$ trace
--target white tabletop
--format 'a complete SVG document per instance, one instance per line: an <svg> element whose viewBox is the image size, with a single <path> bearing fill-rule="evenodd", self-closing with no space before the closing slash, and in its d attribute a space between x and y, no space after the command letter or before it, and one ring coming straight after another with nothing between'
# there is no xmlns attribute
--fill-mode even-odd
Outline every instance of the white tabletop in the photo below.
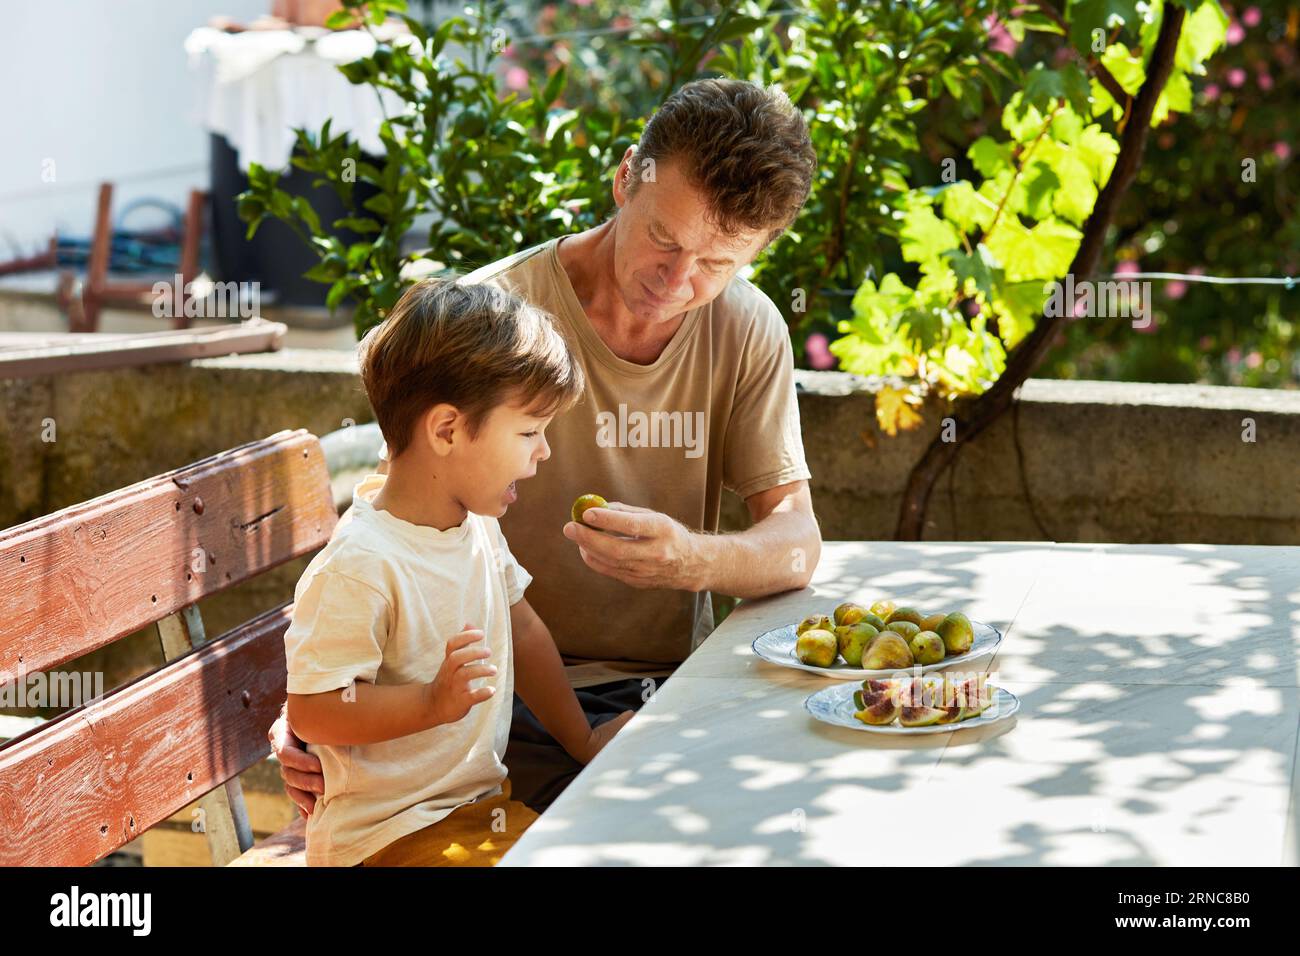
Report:
<svg viewBox="0 0 1300 956"><path fill-rule="evenodd" d="M1300 548L1190 545L827 542L812 588L741 605L679 669L503 859L501 865L864 864L884 860L935 865L1295 865L1300 862L1296 765L1300 718ZM1000 725L927 736L888 737L820 724L803 709L804 698L828 685L823 677L762 662L750 649L754 636L849 599L872 602L884 596L930 611L960 609L1006 634L997 656L984 662L993 680L1021 697L1022 711Z"/></svg>

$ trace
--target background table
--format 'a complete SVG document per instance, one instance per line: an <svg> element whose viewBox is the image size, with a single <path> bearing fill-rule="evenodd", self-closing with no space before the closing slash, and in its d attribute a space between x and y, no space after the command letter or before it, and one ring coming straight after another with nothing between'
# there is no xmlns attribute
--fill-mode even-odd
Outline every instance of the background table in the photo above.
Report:
<svg viewBox="0 0 1300 956"><path fill-rule="evenodd" d="M986 543L827 542L812 588L741 605L679 669L502 860L502 865L681 864L807 864L1258 865L1297 864L1297 744L1300 722L1300 548ZM993 678L1022 699L1021 713L1001 725L927 736L887 737L820 724L804 711L804 698L829 684L824 678L761 661L749 648L754 636L849 599L870 602L883 596L930 611L959 608L1005 632L998 654L982 662Z"/></svg>

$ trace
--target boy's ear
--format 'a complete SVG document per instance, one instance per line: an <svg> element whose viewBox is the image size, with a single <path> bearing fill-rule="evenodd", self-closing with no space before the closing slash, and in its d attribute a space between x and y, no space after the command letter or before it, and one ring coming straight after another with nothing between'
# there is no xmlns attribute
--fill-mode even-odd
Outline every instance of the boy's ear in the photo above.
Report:
<svg viewBox="0 0 1300 956"><path fill-rule="evenodd" d="M456 441L464 441L465 435L463 418L455 407L445 402L434 406L425 412L421 420L421 431L430 448L438 455L448 455Z"/></svg>

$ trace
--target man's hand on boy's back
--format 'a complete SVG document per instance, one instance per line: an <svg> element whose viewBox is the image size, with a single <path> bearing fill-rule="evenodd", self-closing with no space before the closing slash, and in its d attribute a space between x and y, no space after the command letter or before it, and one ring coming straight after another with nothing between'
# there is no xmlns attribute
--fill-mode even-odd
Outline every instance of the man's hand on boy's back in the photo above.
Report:
<svg viewBox="0 0 1300 956"><path fill-rule="evenodd" d="M284 709L268 731L268 739L278 760L287 795L298 806L300 814L305 818L311 815L317 796L324 793L324 780L321 762L318 757L306 751L303 742L295 736L289 726Z"/></svg>

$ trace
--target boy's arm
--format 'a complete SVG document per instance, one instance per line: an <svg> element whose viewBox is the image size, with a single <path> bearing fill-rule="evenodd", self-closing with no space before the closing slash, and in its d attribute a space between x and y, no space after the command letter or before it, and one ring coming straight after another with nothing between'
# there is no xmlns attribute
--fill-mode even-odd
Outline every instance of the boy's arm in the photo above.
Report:
<svg viewBox="0 0 1300 956"><path fill-rule="evenodd" d="M604 745L634 714L630 710L594 729L590 725L565 674L563 664L548 628L524 598L511 606L511 622L515 664L515 691L545 728L574 759L584 764L589 762Z"/></svg>
<svg viewBox="0 0 1300 956"><path fill-rule="evenodd" d="M338 746L386 741L460 720L474 705L490 698L495 687L470 688L471 680L497 675L495 665L475 663L490 656L482 630L467 628L448 640L445 658L435 679L427 684L379 685L358 681L348 687L317 694L288 694L287 716L294 733L305 742Z"/></svg>

